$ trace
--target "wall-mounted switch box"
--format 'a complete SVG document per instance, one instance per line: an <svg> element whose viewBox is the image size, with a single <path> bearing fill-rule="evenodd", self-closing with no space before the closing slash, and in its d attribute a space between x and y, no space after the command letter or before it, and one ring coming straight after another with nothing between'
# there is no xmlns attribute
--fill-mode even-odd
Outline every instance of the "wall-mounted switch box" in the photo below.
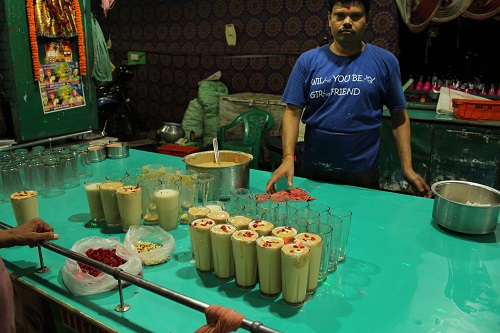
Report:
<svg viewBox="0 0 500 333"><path fill-rule="evenodd" d="M128 54L128 64L133 65L141 64L142 65L146 64L146 56L145 52L131 51L129 51Z"/></svg>

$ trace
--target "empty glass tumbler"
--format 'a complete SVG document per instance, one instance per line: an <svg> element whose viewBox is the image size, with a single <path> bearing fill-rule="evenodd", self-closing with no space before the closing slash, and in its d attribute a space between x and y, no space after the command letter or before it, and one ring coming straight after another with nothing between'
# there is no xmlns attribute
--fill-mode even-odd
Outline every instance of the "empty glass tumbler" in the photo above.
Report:
<svg viewBox="0 0 500 333"><path fill-rule="evenodd" d="M56 197L64 194L65 190L64 186L63 179L60 173L59 163L57 159L52 157L44 158L44 197Z"/></svg>

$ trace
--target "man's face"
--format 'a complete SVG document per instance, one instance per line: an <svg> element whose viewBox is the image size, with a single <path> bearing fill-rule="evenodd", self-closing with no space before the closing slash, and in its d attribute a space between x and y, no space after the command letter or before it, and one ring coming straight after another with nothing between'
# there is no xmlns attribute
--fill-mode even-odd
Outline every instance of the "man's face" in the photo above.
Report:
<svg viewBox="0 0 500 333"><path fill-rule="evenodd" d="M348 4L344 4L338 3L333 6L332 10L329 14L328 19L332 34L335 40L341 42L361 42L364 31L366 27L367 19L364 7L358 2L354 1Z"/></svg>

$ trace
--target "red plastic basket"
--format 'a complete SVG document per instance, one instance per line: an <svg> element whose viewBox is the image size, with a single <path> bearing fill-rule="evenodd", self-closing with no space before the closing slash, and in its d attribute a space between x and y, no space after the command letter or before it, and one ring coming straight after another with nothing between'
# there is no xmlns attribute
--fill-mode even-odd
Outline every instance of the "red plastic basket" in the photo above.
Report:
<svg viewBox="0 0 500 333"><path fill-rule="evenodd" d="M167 144L159 147L157 147L157 151L162 154L167 154L167 155L183 157L188 155L199 151L199 147L193 146L185 146L173 144Z"/></svg>
<svg viewBox="0 0 500 333"><path fill-rule="evenodd" d="M490 100L486 101L482 100L460 99L452 99L453 107L453 113L456 118L468 119L475 120L500 120L500 101L494 100L496 101Z"/></svg>

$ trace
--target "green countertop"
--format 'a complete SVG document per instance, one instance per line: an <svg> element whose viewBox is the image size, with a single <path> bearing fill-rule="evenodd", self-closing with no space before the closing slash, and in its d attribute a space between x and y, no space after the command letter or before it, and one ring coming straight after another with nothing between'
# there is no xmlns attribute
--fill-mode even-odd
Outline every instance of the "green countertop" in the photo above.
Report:
<svg viewBox="0 0 500 333"><path fill-rule="evenodd" d="M177 246L172 259L164 264L144 267L144 279L206 303L223 305L240 313L248 320L259 320L266 326L285 332L476 332L500 332L500 227L493 233L482 236L462 236L448 232L435 225L431 219L433 200L388 192L322 183L296 177L294 186L303 188L320 202L350 209L353 214L347 257L319 288L312 298L299 308L287 307L280 298L268 299L261 296L257 287L249 292L238 289L233 281L221 282L212 275L199 275L190 259L190 245L187 227L182 225L172 232ZM124 301L132 307L127 313L117 313L114 309L119 303L118 291L112 291L96 295L75 297L66 288L62 282L60 272L66 258L43 248L44 260L50 271L42 275L34 272L39 265L37 248L17 247L0 250L7 268L38 292L48 294L68 308L85 316L92 317L106 327L121 332L193 332L206 323L204 314L133 285L124 288ZM69 248L79 239L90 236L118 236L123 240L124 234L106 234L100 229L87 229L83 227L89 216L84 187L80 185L58 198L40 198L40 216L53 225L61 237L55 244ZM152 163L184 167L181 158L131 149L130 158L92 163L94 175L104 177L107 173L122 171ZM250 177L250 189L254 192L262 192L270 174L252 169ZM10 203L0 203L2 221L11 225L16 225Z"/></svg>
<svg viewBox="0 0 500 333"><path fill-rule="evenodd" d="M472 126L483 127L500 128L500 121L471 120L456 118L452 115L438 114L433 110L408 109L408 114L411 120L425 121L430 122L451 124ZM390 117L389 111L384 109L383 116L386 117Z"/></svg>

